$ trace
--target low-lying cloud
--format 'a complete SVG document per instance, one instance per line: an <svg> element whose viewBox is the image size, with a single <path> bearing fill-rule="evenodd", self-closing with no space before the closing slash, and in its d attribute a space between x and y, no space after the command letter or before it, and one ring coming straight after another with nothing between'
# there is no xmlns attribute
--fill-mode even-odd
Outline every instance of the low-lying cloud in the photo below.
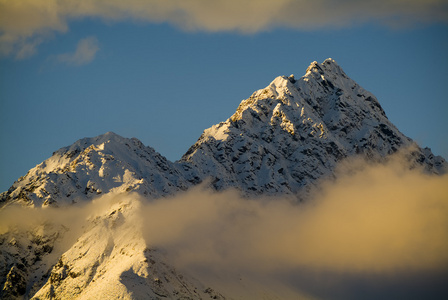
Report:
<svg viewBox="0 0 448 300"><path fill-rule="evenodd" d="M448 0L398 0L364 1L342 0L338 1L326 0L316 1L294 0L248 0L244 1L234 0L219 0L215 1L189 0L178 1L152 0L143 1L137 0L122 1L118 0L99 1L95 0L71 1L45 0L24 0L18 1L0 0L0 54L7 55L13 53L19 58L24 58L28 55L32 55L43 37L47 37L55 32L64 33L68 30L70 21L86 18L98 18L108 22L128 20L153 23L169 23L185 30L220 31L235 31L245 33L251 33L269 30L275 28L292 28L302 30L313 30L323 28L345 27L370 22L396 26L405 26L417 23L448 22Z"/></svg>
<svg viewBox="0 0 448 300"><path fill-rule="evenodd" d="M448 268L448 176L433 176L422 174L419 170L408 171L393 162L363 167L354 174L343 175L333 182L322 183L320 192L315 198L300 204L294 204L288 199L260 199L252 200L239 198L236 192L215 193L198 188L172 199L163 199L145 206L143 213L147 222L145 226L147 241L151 244L164 247L177 255L179 262L185 265L206 264L232 269L245 268L260 271L304 267L330 271L383 273L407 270L421 271Z"/></svg>
<svg viewBox="0 0 448 300"><path fill-rule="evenodd" d="M402 164L402 158L398 156L383 164L367 164L361 160L352 160L339 167L337 181L323 181L310 200L298 204L286 198L241 199L236 191L216 193L200 187L170 199L163 199L145 205L142 211L145 220L144 234L148 244L165 249L172 262L179 268L189 271L196 270L196 276L206 279L219 275L220 281L224 278L251 278L274 290L291 289L325 299L370 299L402 297L410 299L416 299L430 295L437 297L448 292L442 281L448 274L448 175L438 176L424 174L418 169L410 170Z"/></svg>
<svg viewBox="0 0 448 300"><path fill-rule="evenodd" d="M38 213L7 210L0 211L0 229L4 230L11 224L26 226L49 219L68 225L68 217L78 229L88 216L104 214L109 210L112 202L116 204L124 198L139 202L138 225L143 219L142 234L149 248L163 249L172 264L183 271L195 273L199 278L207 279L219 275L221 279L242 276L272 286L286 286L291 289L299 289L323 298L346 299L361 297L357 292L376 293L374 297L381 297L393 290L397 297L408 296L418 297L429 291L438 295L448 292L441 283L448 272L448 175L438 176L425 174L417 169L410 170L402 164L402 159L398 156L385 163L374 164L353 160L339 167L337 180L322 182L309 199L302 203L296 203L283 197L251 199L241 198L236 191L212 192L203 185L173 197L150 201L135 194L107 195L81 208L67 208L57 215L55 210L40 209Z"/></svg>

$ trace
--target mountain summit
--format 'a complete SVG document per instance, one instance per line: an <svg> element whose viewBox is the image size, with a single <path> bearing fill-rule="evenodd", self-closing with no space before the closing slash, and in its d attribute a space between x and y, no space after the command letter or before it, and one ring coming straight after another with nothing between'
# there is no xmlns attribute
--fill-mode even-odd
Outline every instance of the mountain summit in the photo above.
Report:
<svg viewBox="0 0 448 300"><path fill-rule="evenodd" d="M400 148L413 144L412 140L403 135L388 119L375 96L361 87L354 81L348 77L334 60L328 59L321 64L314 62L309 66L304 76L296 80L294 76L281 76L272 81L266 88L256 91L251 97L241 102L235 114L226 121L207 129L182 158L181 162L190 163L207 175L215 178L214 186L219 189L235 186L244 191L273 194L280 193L296 193L303 187L321 177L332 173L337 163L342 159L359 154L369 157L384 157L395 152ZM427 150L418 149L413 155L432 172L437 173L441 172L445 163L441 157L436 158Z"/></svg>
<svg viewBox="0 0 448 300"><path fill-rule="evenodd" d="M188 188L206 179L210 179L214 188L221 190L232 187L248 195L267 194L294 194L323 176L331 176L338 162L345 158L358 155L374 158L384 157L414 143L411 139L402 134L389 120L375 96L350 79L333 59L327 59L321 64L312 61L303 77L296 79L293 75L276 77L266 88L258 90L240 104L235 113L227 120L205 130L198 140L177 163L171 162L151 148L145 146L135 138L127 139L110 132L94 138L84 138L70 146L59 149L48 159L29 171L0 196L0 204L19 202L34 206L43 206L77 202L112 191L136 191L143 195L154 198L169 195ZM443 158L434 156L429 149L417 148L410 159L425 167L429 173L442 173L447 164Z"/></svg>

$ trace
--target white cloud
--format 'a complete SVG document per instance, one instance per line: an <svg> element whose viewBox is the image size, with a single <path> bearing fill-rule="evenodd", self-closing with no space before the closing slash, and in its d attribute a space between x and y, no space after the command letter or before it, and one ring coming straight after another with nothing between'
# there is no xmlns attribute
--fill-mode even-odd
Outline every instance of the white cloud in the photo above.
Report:
<svg viewBox="0 0 448 300"><path fill-rule="evenodd" d="M163 199L146 205L142 211L146 221L145 228L148 243L165 249L173 255L179 265L187 267L215 268L220 271L231 270L238 272L269 273L300 268L346 273L391 274L395 272L410 271L426 272L446 268L448 260L448 176L431 176L423 174L416 170L410 171L399 165L399 161L393 161L385 165L366 166L358 162L350 162L352 168L355 163L358 169L340 175L336 182L326 182L319 185L320 193L304 204L293 204L287 199L260 199L254 200L242 199L234 192L215 193L199 188L170 199Z"/></svg>
<svg viewBox="0 0 448 300"><path fill-rule="evenodd" d="M65 63L69 65L84 65L90 63L94 59L96 54L99 49L98 41L96 37L91 36L80 40L77 45L75 52L71 53L66 53L58 55L56 58L57 61Z"/></svg>
<svg viewBox="0 0 448 300"><path fill-rule="evenodd" d="M33 37L54 32L67 32L69 20L91 17L110 21L133 20L156 23L167 22L186 30L221 31L234 31L250 33L281 27L285 27L306 30L349 26L369 22L400 26L422 22L448 22L448 0L341 0L337 1L329 0L308 1L304 0L217 0L213 1L203 0L130 0L126 1L116 0L94 0L72 1L44 0L0 0L0 54L6 55L19 52L20 43Z"/></svg>

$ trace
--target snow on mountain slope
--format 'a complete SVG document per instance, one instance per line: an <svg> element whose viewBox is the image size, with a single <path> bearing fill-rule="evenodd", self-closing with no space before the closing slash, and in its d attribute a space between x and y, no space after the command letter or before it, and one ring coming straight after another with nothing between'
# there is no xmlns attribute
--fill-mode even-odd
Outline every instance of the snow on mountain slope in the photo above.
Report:
<svg viewBox="0 0 448 300"><path fill-rule="evenodd" d="M339 161L345 157L361 154L371 158L382 157L395 152L400 148L412 145L412 140L403 135L387 118L376 98L347 76L334 60L328 59L321 64L314 62L309 66L304 76L296 81L293 75L277 77L268 87L257 91L248 99L242 101L235 114L226 121L207 129L183 157L181 161L190 163L210 177L214 178L214 185L218 190L230 187L236 187L250 194L273 194L296 193L303 187L324 176L330 175ZM429 172L440 173L446 163L441 157L434 157L429 150L416 149L412 159L426 166Z"/></svg>
<svg viewBox="0 0 448 300"><path fill-rule="evenodd" d="M98 299L99 295L103 299L146 299L177 298L190 299L199 297L210 296L208 290L199 283L184 277L177 273L175 269L165 262L162 252L148 248L147 244L142 235L139 196L122 193L112 193L99 200L110 205L101 205L101 209L89 216L89 221L83 233L68 251L63 254L48 274L48 279L41 289L34 295L32 299L50 299L54 297L61 299Z"/></svg>
<svg viewBox="0 0 448 300"><path fill-rule="evenodd" d="M142 197L135 193L119 192L110 192L79 208L73 206L67 211L62 208L23 208L35 214L45 214L47 218L46 223L35 230L30 229L26 231L16 228L0 235L1 256L0 260L2 287L0 294L0 299L158 299L162 298L175 299L188 299L205 298L224 299L220 294L216 292L209 286L205 286L190 276L178 273L166 260L162 251L150 247L143 236L141 207ZM59 209L62 217L56 218L51 212L57 213Z"/></svg>
<svg viewBox="0 0 448 300"><path fill-rule="evenodd" d="M59 149L51 157L35 167L13 184L9 190L1 195L0 203L21 201L26 204L38 207L43 206L70 203L90 199L95 196L109 192L136 191L144 195L155 198L189 188L194 180L194 175L191 183L183 177L182 164L173 164L149 147L144 146L140 141L134 138L127 139L110 132L97 137L81 139L70 146Z"/></svg>
<svg viewBox="0 0 448 300"><path fill-rule="evenodd" d="M179 162L173 163L136 139L127 139L111 133L93 138L81 139L74 144L56 151L53 156L31 170L8 190L0 195L0 204L20 201L35 206L74 202L112 191L135 191L153 198L169 195L210 178L214 187L219 190L234 187L249 195L266 194L295 194L304 187L326 176L331 176L337 163L346 157L361 154L374 160L395 152L400 148L411 146L415 143L399 131L388 119L376 98L347 76L334 60L328 59L321 64L313 61L302 78L279 76L267 87L257 91L249 98L242 101L234 115L227 120L206 130ZM441 173L446 167L445 159L432 155L430 150L416 147L410 160L425 167L428 172Z"/></svg>

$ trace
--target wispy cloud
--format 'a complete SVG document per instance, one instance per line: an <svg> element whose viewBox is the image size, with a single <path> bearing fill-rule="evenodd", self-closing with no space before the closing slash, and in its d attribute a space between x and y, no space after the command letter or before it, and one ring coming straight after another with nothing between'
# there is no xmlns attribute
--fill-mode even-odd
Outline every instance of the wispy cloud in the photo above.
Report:
<svg viewBox="0 0 448 300"><path fill-rule="evenodd" d="M77 45L75 52L71 53L66 53L58 55L56 58L57 61L71 65L79 66L80 65L84 65L90 63L94 58L99 49L98 41L96 37L91 36L80 40Z"/></svg>
<svg viewBox="0 0 448 300"><path fill-rule="evenodd" d="M400 26L424 22L448 22L448 0L367 0L363 1L347 0L334 1L330 0L311 1L303 0L217 0L213 1L195 0L150 0L144 1L136 0L122 1L118 0L102 1L93 0L75 1L41 0L24 0L18 1L0 0L0 55L17 54L24 47L30 47L28 41L34 37L55 32L67 32L69 20L91 17L111 21L134 20L157 23L166 22L187 30L220 31L233 31L250 33L282 27L309 30L331 27L345 27L361 23L372 22L395 26Z"/></svg>

